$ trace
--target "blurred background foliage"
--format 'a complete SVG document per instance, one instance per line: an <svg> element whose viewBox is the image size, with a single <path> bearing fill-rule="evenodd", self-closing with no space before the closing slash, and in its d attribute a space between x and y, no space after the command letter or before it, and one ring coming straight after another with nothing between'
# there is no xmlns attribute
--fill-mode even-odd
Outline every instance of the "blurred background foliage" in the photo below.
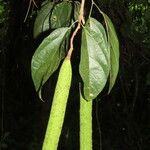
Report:
<svg viewBox="0 0 150 150"><path fill-rule="evenodd" d="M101 146L103 150L150 150L150 63L150 0L94 0L104 12L110 16L115 26L120 42L120 69L117 81L112 91L108 96L107 91L107 87L98 97L94 104L93 117L93 138L94 150L100 150ZM30 70L30 64L33 53L41 41L43 37L37 39L33 39L33 27L36 15L40 7L44 0L34 0L38 8L37 8L32 0L17 0L13 1L5 0L0 0L0 86L0 133L1 137L0 142L0 149L17 150L40 150L45 131L57 76L57 72L51 77L44 87L43 94L45 101L44 103L39 100L35 91L31 77ZM79 137L78 133L79 129L78 120L79 111L78 92L78 86L76 81L78 78L78 74L76 70L79 59L79 51L75 51L73 65L75 72L68 106L60 144L59 147L60 150L75 150L79 149ZM103 22L102 16L99 15L95 8L93 10L92 16L93 15L99 20ZM91 2L87 0L86 4L85 15L87 16L90 8ZM80 44L79 40L75 40L75 49L80 49Z"/></svg>

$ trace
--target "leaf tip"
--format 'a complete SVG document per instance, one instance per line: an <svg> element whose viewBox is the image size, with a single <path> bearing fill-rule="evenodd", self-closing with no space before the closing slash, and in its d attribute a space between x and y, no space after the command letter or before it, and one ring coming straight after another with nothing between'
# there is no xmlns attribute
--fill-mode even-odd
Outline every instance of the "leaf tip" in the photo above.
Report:
<svg viewBox="0 0 150 150"><path fill-rule="evenodd" d="M45 102L42 97L41 90L41 88L38 93L39 99L43 102Z"/></svg>

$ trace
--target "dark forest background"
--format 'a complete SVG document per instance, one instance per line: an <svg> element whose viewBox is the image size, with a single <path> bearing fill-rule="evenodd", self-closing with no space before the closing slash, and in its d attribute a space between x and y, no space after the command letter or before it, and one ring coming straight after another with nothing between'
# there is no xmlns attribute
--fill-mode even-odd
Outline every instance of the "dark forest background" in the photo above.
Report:
<svg viewBox="0 0 150 150"><path fill-rule="evenodd" d="M107 85L104 90L98 97L94 103L93 110L93 150L114 150L150 150L150 0L96 0L95 1L101 9L109 15L113 22L119 38L120 46L120 65L119 74L115 86L109 96L107 93ZM40 43L42 39L33 39L33 26L37 12L37 8L32 4L27 19L25 19L29 6L30 0L0 0L0 150L4 149L13 150L41 150L42 143L46 127L57 76L57 72L52 76L43 88L43 95L45 102L40 101L35 91L31 76L31 71L30 67L32 55ZM59 146L59 150L79 150L79 107L78 86L76 80L77 73L74 71L74 76L64 125ZM90 1L86 1L86 13L90 10ZM101 16L94 10L93 14L97 19L101 20ZM39 8L43 0L35 0L36 3ZM75 41L76 48L80 48L80 41ZM73 67L76 68L75 63L73 63ZM79 61L75 59L74 61Z"/></svg>

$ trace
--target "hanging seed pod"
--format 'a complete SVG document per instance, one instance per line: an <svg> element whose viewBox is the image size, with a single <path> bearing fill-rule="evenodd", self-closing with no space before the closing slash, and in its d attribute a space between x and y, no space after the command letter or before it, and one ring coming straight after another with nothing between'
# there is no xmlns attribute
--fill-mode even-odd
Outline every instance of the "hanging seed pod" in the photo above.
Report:
<svg viewBox="0 0 150 150"><path fill-rule="evenodd" d="M88 101L83 98L80 90L80 150L92 150L92 105L93 101L91 100Z"/></svg>
<svg viewBox="0 0 150 150"><path fill-rule="evenodd" d="M72 71L70 59L68 59L66 58L63 63L60 70L59 75L57 82L55 91L54 95L49 119L47 128L42 150L57 150L57 146L58 146L59 139L61 132L64 120L65 113L67 102L68 97L71 84L72 75Z"/></svg>

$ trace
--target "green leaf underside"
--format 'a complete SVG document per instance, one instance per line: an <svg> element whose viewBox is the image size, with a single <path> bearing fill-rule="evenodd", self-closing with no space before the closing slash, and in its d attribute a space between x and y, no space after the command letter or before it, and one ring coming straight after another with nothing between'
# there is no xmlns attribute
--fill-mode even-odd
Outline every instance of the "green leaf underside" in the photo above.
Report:
<svg viewBox="0 0 150 150"><path fill-rule="evenodd" d="M75 21L79 19L78 18L80 13L80 2L76 1L74 3L74 17Z"/></svg>
<svg viewBox="0 0 150 150"><path fill-rule="evenodd" d="M60 2L62 3L58 3L54 8L52 12L52 14L50 18L50 25L51 29L55 29L57 28L69 26L71 22L72 5L70 2L69 2Z"/></svg>
<svg viewBox="0 0 150 150"><path fill-rule="evenodd" d="M36 91L39 91L40 93L41 88L43 85L59 66L60 62L65 56L65 50L63 45L62 47L62 43L63 43L70 28L66 27L64 28L60 28L53 31L49 36L45 38L35 52L33 56L31 64L32 76L34 83Z"/></svg>
<svg viewBox="0 0 150 150"><path fill-rule="evenodd" d="M36 38L42 33L48 30L49 30L50 27L49 22L49 17L52 9L54 5L54 2L50 2L50 1L48 2L44 5L42 7L38 13L34 24L34 29L33 34L34 38Z"/></svg>
<svg viewBox="0 0 150 150"><path fill-rule="evenodd" d="M110 61L109 63L110 56L110 52L109 47L106 36L105 30L101 24L96 20L94 18L90 18L87 22L85 26L82 31L82 35L81 52L81 57L79 69L80 70L80 74L82 78L84 85L83 92L84 90L84 95L85 99L92 99L96 98L99 93L101 92L105 85L106 84L110 69Z"/></svg>
<svg viewBox="0 0 150 150"><path fill-rule="evenodd" d="M119 68L119 43L115 29L113 24L109 17L104 13L101 14L105 17L104 18L106 23L107 28L108 40L110 44L110 63L111 65L110 74L109 92L109 94L114 85L118 74Z"/></svg>

